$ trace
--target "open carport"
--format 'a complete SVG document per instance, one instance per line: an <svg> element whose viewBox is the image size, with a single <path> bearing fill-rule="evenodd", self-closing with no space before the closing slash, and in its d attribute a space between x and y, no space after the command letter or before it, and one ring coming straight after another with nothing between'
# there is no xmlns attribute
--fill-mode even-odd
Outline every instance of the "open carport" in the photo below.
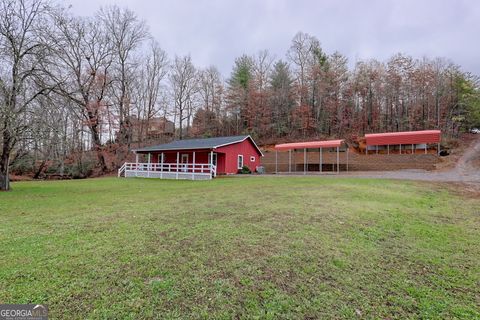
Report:
<svg viewBox="0 0 480 320"><path fill-rule="evenodd" d="M279 144L275 145L275 173L279 173L278 160L279 152L288 152L288 173L298 172L297 168L298 162L294 160L299 153L303 153L303 161L299 163L303 165L303 174L307 174L307 172L311 172L313 170L309 170L309 165L318 163L318 168L317 172L323 172L324 162L325 155L331 160L334 153L336 162L330 161L328 163L333 165L331 171L339 173L340 171L340 153L345 153L346 161L346 166L345 168L348 172L348 148L345 143L341 138L340 140L311 141ZM318 153L318 161L314 161L307 156L307 154L311 155L313 153ZM294 167L292 171L292 159L293 158Z"/></svg>

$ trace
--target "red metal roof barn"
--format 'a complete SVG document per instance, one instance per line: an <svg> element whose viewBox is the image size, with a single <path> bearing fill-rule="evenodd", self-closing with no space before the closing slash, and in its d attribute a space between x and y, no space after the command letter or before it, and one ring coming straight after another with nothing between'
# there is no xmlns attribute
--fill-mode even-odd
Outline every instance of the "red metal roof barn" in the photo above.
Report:
<svg viewBox="0 0 480 320"><path fill-rule="evenodd" d="M130 176L182 179L210 179L218 174L233 174L238 172L243 166L247 166L253 173L260 164L260 158L263 154L254 141L248 134L243 136L237 136L196 139L177 140L170 143L142 148L134 150L136 154L136 163L125 163L119 171L119 176L132 177ZM147 162L139 162L139 155L143 155L147 158Z"/></svg>

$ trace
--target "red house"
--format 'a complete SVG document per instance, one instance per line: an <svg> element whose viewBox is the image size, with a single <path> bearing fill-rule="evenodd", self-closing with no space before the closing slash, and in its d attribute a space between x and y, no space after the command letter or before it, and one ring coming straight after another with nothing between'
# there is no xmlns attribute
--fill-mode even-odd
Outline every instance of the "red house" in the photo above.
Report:
<svg viewBox="0 0 480 320"><path fill-rule="evenodd" d="M241 136L236 136L196 139L178 140L170 143L142 148L134 150L136 154L136 163L125 163L119 170L118 175L128 177L148 177L182 179L210 179L218 174L236 174L243 166L247 166L253 173L260 164L260 158L263 154L254 141L249 135L243 135ZM144 155L146 162L139 162L139 155Z"/></svg>

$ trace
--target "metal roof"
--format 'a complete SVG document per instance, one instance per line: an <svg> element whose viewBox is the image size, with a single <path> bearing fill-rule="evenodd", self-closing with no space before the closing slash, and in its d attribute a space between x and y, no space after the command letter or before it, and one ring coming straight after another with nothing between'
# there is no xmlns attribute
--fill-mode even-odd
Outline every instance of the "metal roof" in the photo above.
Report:
<svg viewBox="0 0 480 320"><path fill-rule="evenodd" d="M366 134L365 136L367 145L391 145L408 144L431 143L436 143L440 142L441 134L441 130L425 130L421 131L416 131L396 132L386 133Z"/></svg>
<svg viewBox="0 0 480 320"><path fill-rule="evenodd" d="M203 149L214 149L223 146L238 143L243 141L249 138L256 148L261 155L263 155L262 153L251 137L248 135L241 135L239 136L235 136L219 137L209 138L189 139L172 141L172 142L164 144L146 147L132 150L139 153L145 152L178 150Z"/></svg>
<svg viewBox="0 0 480 320"><path fill-rule="evenodd" d="M325 148L340 147L344 140L328 140L324 141L312 141L306 142L288 143L275 145L275 149L278 150L286 150L312 148Z"/></svg>

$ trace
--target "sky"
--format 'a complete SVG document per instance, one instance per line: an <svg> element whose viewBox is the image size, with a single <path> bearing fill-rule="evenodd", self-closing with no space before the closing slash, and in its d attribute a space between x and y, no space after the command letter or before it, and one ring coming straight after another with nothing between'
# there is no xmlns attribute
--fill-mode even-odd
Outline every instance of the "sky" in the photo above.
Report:
<svg viewBox="0 0 480 320"><path fill-rule="evenodd" d="M70 5L74 14L85 16L93 15L101 6L116 5L133 10L139 18L145 20L152 35L170 56L190 54L194 63L199 67L217 66L224 77L229 77L235 58L245 54L254 54L266 49L277 59L286 59L285 55L295 34L301 31L317 37L321 43L323 50L328 54L338 51L347 57L351 67L359 60L374 58L384 61L396 53L404 53L416 58L429 57L443 57L451 60L466 70L480 76L480 0L294 0L83 0L64 0L63 4Z"/></svg>

